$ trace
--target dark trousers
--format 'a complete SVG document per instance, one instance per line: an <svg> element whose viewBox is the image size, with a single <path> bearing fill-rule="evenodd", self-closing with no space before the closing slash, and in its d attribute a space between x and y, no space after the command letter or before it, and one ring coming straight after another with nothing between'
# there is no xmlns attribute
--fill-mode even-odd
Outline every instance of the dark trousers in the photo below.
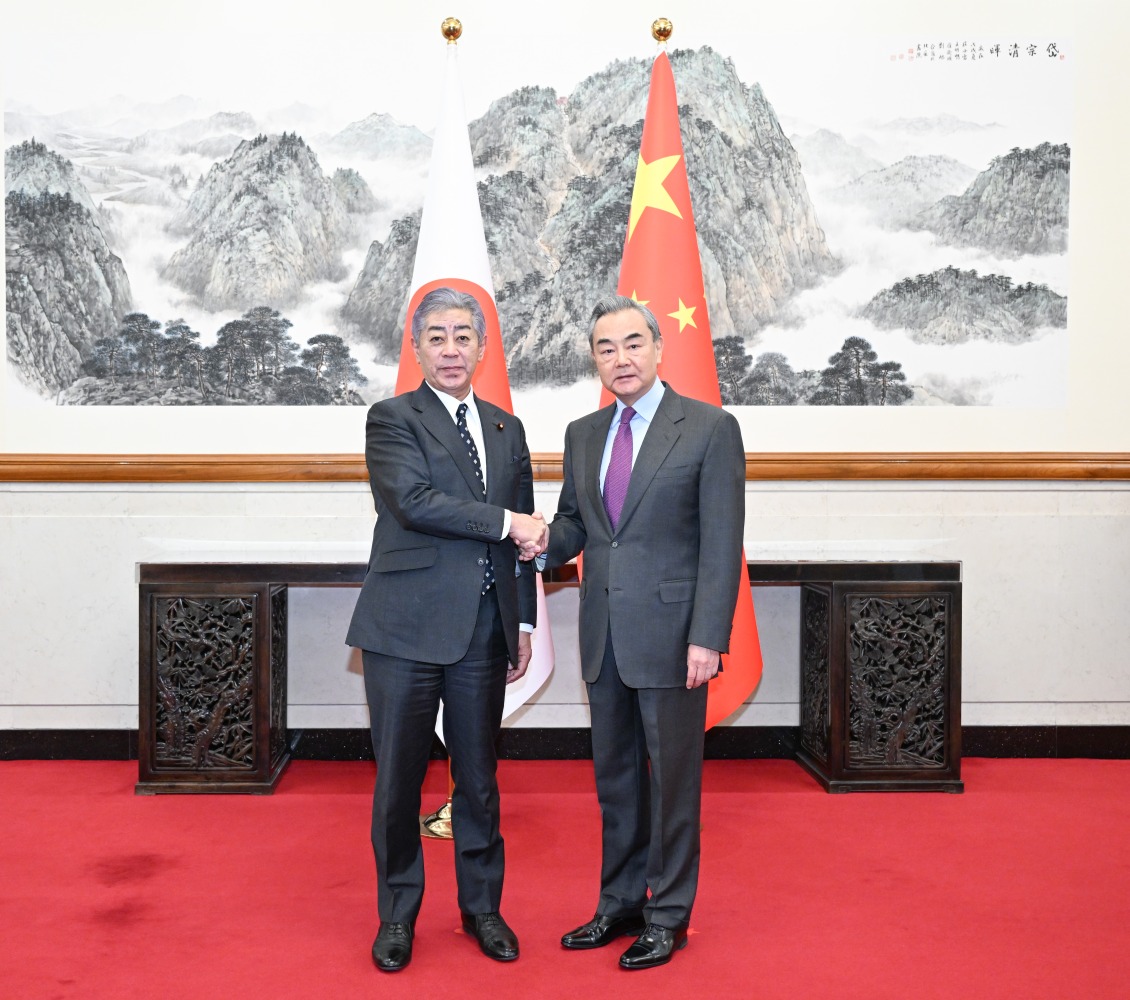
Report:
<svg viewBox="0 0 1130 1000"><path fill-rule="evenodd" d="M495 742L501 725L508 657L494 590L482 599L475 632L466 655L455 664L437 665L363 651L364 675L377 773L372 814L372 840L378 876L378 912L380 920L414 923L420 910L424 886L424 868L419 824L421 796L440 701L444 702L443 737L450 757L453 781L452 818L459 909L471 915L500 910L505 851L499 829L500 815ZM442 609L437 609L435 621L423 627L443 628Z"/></svg>
<svg viewBox="0 0 1130 1000"><path fill-rule="evenodd" d="M699 865L702 768L707 688L629 688L621 681L610 636L597 680L588 685L595 778L603 822L601 884L597 913L615 917L642 910L648 922L672 929L686 929L697 890Z"/></svg>

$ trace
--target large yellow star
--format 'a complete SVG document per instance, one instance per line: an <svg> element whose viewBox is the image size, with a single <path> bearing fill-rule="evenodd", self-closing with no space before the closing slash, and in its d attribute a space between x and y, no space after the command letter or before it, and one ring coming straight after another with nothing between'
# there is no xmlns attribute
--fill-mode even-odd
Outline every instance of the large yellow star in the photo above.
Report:
<svg viewBox="0 0 1130 1000"><path fill-rule="evenodd" d="M686 306L680 297L678 310L667 315L678 320L680 334L689 325L698 329L693 317L697 307Z"/></svg>
<svg viewBox="0 0 1130 1000"><path fill-rule="evenodd" d="M647 208L653 208L670 213L681 219L681 212L662 184L680 160L680 154L660 158L646 164L641 155L638 160L630 212L628 241L630 241L640 217Z"/></svg>

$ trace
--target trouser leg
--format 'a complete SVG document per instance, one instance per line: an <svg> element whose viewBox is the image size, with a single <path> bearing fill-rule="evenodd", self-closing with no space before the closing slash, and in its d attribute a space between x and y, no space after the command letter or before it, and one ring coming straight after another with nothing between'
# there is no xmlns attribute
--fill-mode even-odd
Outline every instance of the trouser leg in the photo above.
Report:
<svg viewBox="0 0 1130 1000"><path fill-rule="evenodd" d="M366 651L362 652L366 690L377 771L373 803L371 833L378 878L378 915L383 922L416 922L424 889L424 869L419 827L421 791L430 752L442 686L442 668Z"/></svg>
<svg viewBox="0 0 1130 1000"><path fill-rule="evenodd" d="M452 817L455 868L460 911L471 915L500 910L504 871L504 845L500 830L500 800L497 779L496 742L500 728L505 696L507 653L496 597L493 591L483 597L475 636L464 659L444 670L443 717L444 740L450 755L453 782Z"/></svg>
<svg viewBox="0 0 1130 1000"><path fill-rule="evenodd" d="M673 929L687 928L697 890L700 854L702 768L707 694L707 685L691 690L680 688L641 689L637 694L651 763L651 831L647 865L647 882L651 895L644 913L649 922Z"/></svg>
<svg viewBox="0 0 1130 1000"><path fill-rule="evenodd" d="M635 691L624 685L617 671L612 645L609 639L599 676L588 688L596 786L602 817L602 853L600 895L596 912L611 916L617 916L641 910L647 896L646 868L651 821L650 794L646 745Z"/></svg>

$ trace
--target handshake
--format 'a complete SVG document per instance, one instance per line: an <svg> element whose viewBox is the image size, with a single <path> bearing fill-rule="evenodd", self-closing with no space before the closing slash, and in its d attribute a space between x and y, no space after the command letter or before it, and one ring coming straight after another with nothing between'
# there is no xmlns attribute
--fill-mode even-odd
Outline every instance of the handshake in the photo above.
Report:
<svg viewBox="0 0 1130 1000"><path fill-rule="evenodd" d="M518 549L518 556L521 561L529 561L545 552L549 543L549 529L541 512L536 512L531 515L512 512L511 517L509 536L515 543Z"/></svg>

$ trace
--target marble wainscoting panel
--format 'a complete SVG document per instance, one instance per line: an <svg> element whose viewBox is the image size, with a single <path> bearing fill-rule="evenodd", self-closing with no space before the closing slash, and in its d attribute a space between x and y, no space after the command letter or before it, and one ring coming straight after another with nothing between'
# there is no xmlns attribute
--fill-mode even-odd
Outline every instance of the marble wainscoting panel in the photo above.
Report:
<svg viewBox="0 0 1130 1000"><path fill-rule="evenodd" d="M800 672L800 609L801 587L768 587L754 586L752 590L763 664L761 681L739 709L724 722L731 725L794 725L799 723Z"/></svg>
<svg viewBox="0 0 1130 1000"><path fill-rule="evenodd" d="M1073 500L1067 504L1069 512L1058 517L1059 541L1065 565L1075 568L1061 573L1047 615L1055 622L1057 646L1061 658L1052 691L1063 712L1081 715L1083 721L1064 722L1061 717L1060 724L1100 724L1092 710L1083 708L1084 702L1110 703L1120 725L1130 721L1130 604L1130 535L1126 519L1107 512L1097 514L1079 511Z"/></svg>
<svg viewBox="0 0 1130 1000"><path fill-rule="evenodd" d="M1059 512L1066 516L1081 514L1088 516L1113 516L1119 518L1130 516L1130 482L1091 482L1075 484L1055 484Z"/></svg>
<svg viewBox="0 0 1130 1000"><path fill-rule="evenodd" d="M1056 719L1046 706L1055 704L1120 702L1130 698L1130 657L1123 655L1130 642L1130 620L1123 596L1130 578L1130 485L1119 483L864 483L804 484L750 483L745 544L750 558L841 559L940 559L963 563L963 698L967 725L1052 724Z"/></svg>
<svg viewBox="0 0 1130 1000"><path fill-rule="evenodd" d="M136 729L137 724L137 706L107 704L99 705L67 703L31 704L12 704L2 703L0 707L0 730L14 729L27 730L122 730Z"/></svg>
<svg viewBox="0 0 1130 1000"><path fill-rule="evenodd" d="M139 561L364 562L368 559L374 517L371 496L365 483L321 483L308 485L278 484L215 484L202 500L195 496L190 511L180 515L160 513L134 514L148 521L142 534L149 554ZM268 487L261 491L252 485Z"/></svg>
<svg viewBox="0 0 1130 1000"><path fill-rule="evenodd" d="M1105 702L1068 702L1060 703L1055 706L1055 720L1057 726L1130 726L1130 700Z"/></svg>
<svg viewBox="0 0 1130 1000"><path fill-rule="evenodd" d="M359 587L289 587L288 592L288 722L289 728L367 728L369 724L365 695L361 651L345 645L345 637Z"/></svg>
<svg viewBox="0 0 1130 1000"><path fill-rule="evenodd" d="M962 726L1054 726L1056 721L1056 704L1049 702L962 702Z"/></svg>
<svg viewBox="0 0 1130 1000"><path fill-rule="evenodd" d="M0 565L0 582L5 599L0 609L0 634L4 639L5 669L0 672L0 696L10 728L37 728L46 708L58 728L133 728L138 721L138 643L137 564L141 562L224 561L366 561L372 527L371 499L364 484L73 484L57 485L7 484L0 493L0 515L7 544Z"/></svg>
<svg viewBox="0 0 1130 1000"><path fill-rule="evenodd" d="M1130 483L764 483L747 484L746 548L749 559L943 559L963 562L963 720L966 725L1130 725L1130 621L1123 598L1130 580ZM0 484L0 728L130 728L137 725L137 563L165 561L366 561L374 518L367 483L299 484ZM292 641L308 644L308 652L292 652L292 725L363 727L364 698L340 637L352 606L351 589L315 591L307 608L296 595ZM761 688L728 724L796 725L799 635L791 587L755 590L766 666ZM587 726L587 710L576 657L575 590L564 588L548 596L557 652L554 678L509 723L522 726ZM555 509L559 483L538 483L536 505L550 515ZM321 620L323 602L339 602L337 609Z"/></svg>
<svg viewBox="0 0 1130 1000"><path fill-rule="evenodd" d="M4 667L0 674L0 700L15 713L14 728L36 728L47 710L56 721L54 728L80 728L91 724L92 713L105 725L125 729L137 725L137 596L134 560L123 554L137 546L131 519L108 512L104 496L95 494L92 513L84 515L76 509L76 494L63 493L64 515L54 513L54 497L42 493L38 512L14 517L1 564L3 602L0 608L0 633L3 637Z"/></svg>
<svg viewBox="0 0 1130 1000"><path fill-rule="evenodd" d="M966 727L998 727L1002 726L1033 727L1090 726L1130 726L1130 700L1097 702L1089 701L1040 702L962 702L962 724Z"/></svg>
<svg viewBox="0 0 1130 1000"><path fill-rule="evenodd" d="M1070 667L1072 654L1058 619L1065 610L1078 607L1076 593L1065 594L1066 607L1060 597L1065 583L1071 591L1082 581L1081 568L1074 563L1071 553L1063 550L1060 521L1054 509L1053 497L1040 498L1053 509L1030 509L1020 516L1007 515L987 497L984 511L969 510L946 519L947 529L958 542L963 568L963 630L962 685L963 702L1055 702L1062 672ZM1009 499L1033 500L1025 494L1009 494Z"/></svg>

